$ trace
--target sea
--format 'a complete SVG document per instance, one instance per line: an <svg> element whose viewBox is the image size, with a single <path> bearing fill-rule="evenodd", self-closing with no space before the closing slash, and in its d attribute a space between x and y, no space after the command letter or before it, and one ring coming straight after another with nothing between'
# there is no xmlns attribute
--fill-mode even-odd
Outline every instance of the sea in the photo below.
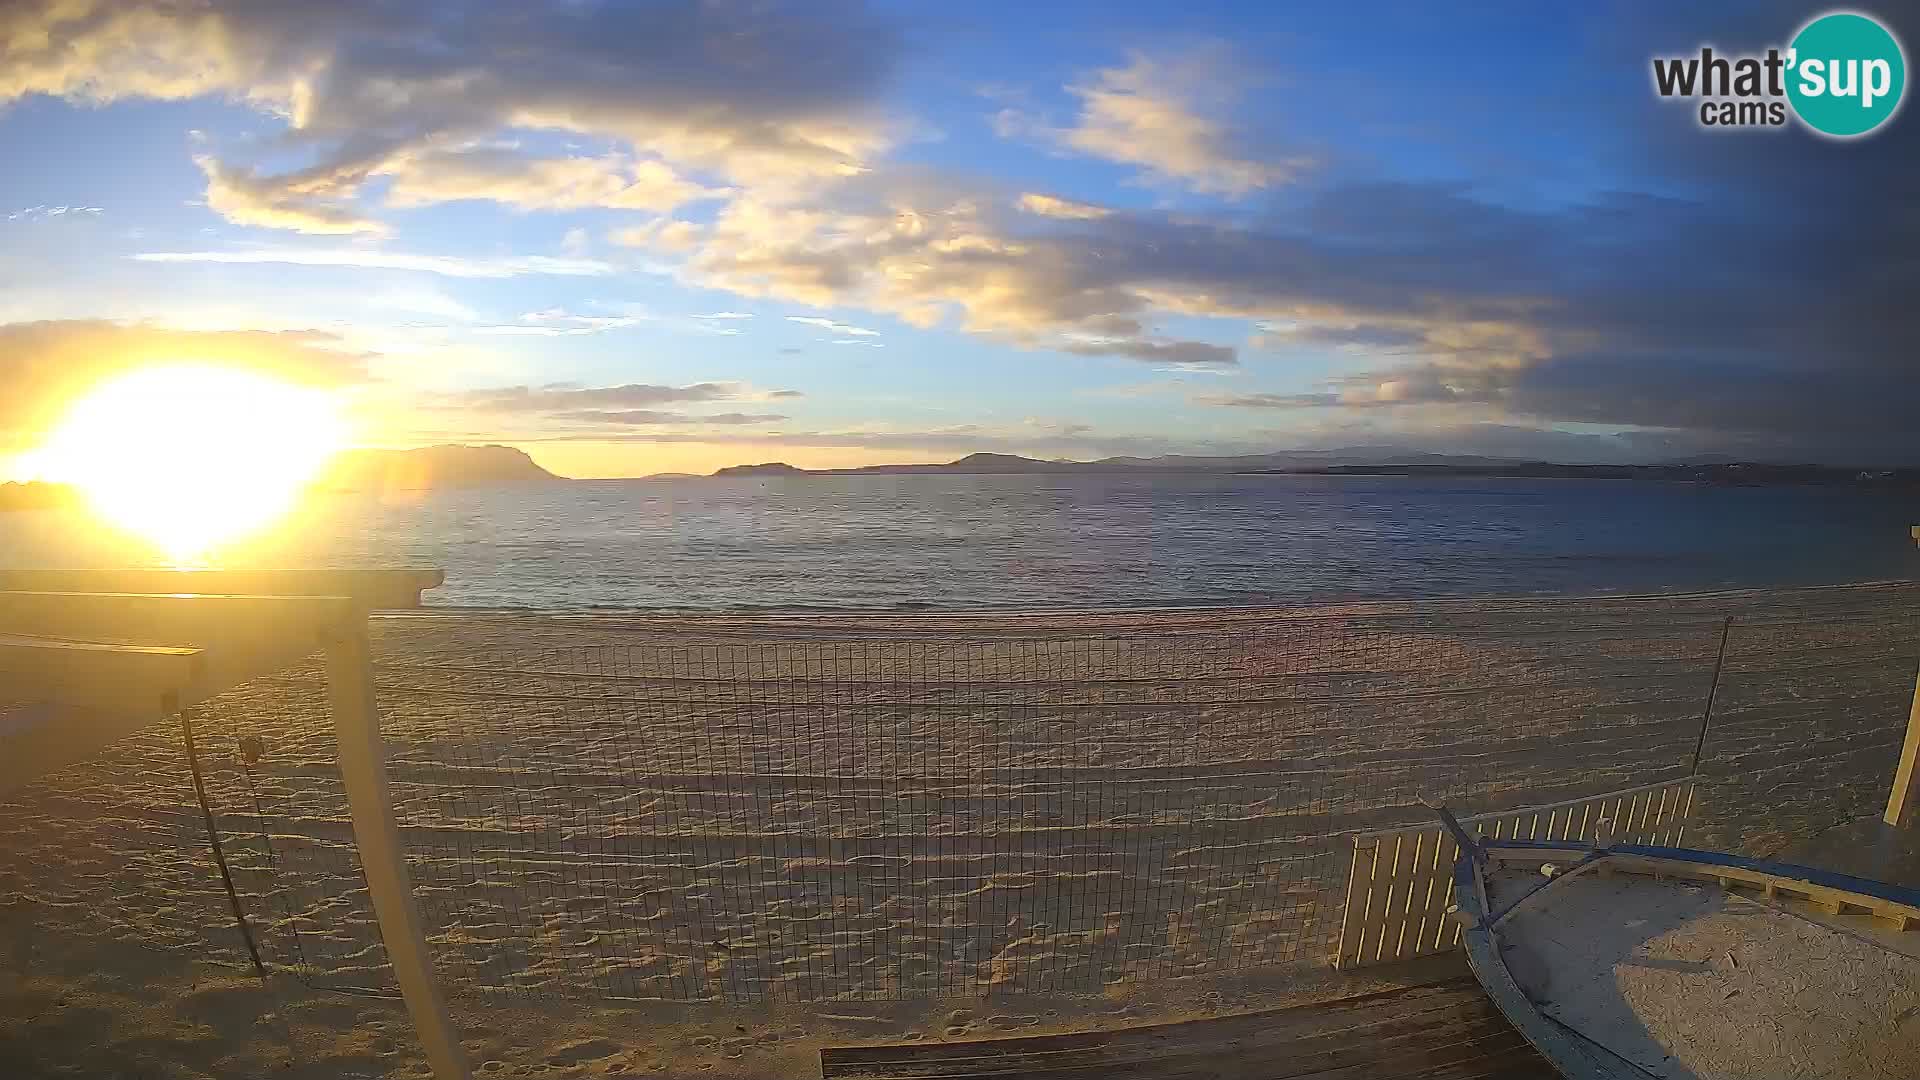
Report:
<svg viewBox="0 0 1920 1080"><path fill-rule="evenodd" d="M205 558L202 564L244 566L438 567L448 582L426 597L432 606L552 610L927 611L1283 605L1368 598L1617 594L1825 584L1920 577L1920 553L1908 531L1920 518L1920 496L1851 487L1739 487L1647 481L1141 473L1078 475L870 475L586 481L375 496L322 495L270 534ZM100 529L78 510L0 513L0 566L95 566L164 563L166 557Z"/></svg>

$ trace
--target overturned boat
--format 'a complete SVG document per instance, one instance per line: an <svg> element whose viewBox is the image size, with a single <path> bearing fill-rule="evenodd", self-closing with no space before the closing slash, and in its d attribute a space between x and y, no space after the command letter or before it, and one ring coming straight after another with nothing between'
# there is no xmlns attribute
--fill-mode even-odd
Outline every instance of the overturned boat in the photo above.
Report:
<svg viewBox="0 0 1920 1080"><path fill-rule="evenodd" d="M1764 1077L1912 1080L1920 1075L1920 891L1813 869L1685 848L1474 837L1444 809L1438 811L1460 849L1454 868L1455 910L1472 970L1494 1003L1522 1035L1568 1078L1703 1080Z"/></svg>

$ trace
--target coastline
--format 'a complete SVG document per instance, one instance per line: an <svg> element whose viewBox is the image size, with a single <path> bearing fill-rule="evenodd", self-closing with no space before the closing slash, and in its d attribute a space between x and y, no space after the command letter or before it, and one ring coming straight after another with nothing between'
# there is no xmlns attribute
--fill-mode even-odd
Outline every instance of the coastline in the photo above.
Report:
<svg viewBox="0 0 1920 1080"><path fill-rule="evenodd" d="M970 606L914 608L806 607L790 606L541 608L533 607L433 605L430 594L421 609L372 613L373 620L496 619L537 619L607 626L661 624L661 628L792 628L819 619L821 631L844 630L853 634L918 627L970 633L1001 626L1005 620L1022 620L1008 629L1056 633L1076 629L1116 629L1136 625L1172 629L1213 621L1228 624L1282 620L1323 619L1408 610L1461 610L1477 606L1509 609L1590 605L1718 604L1733 612L1785 603L1818 605L1822 599L1854 597L1873 591L1891 592L1920 587L1920 578L1887 578L1800 586L1566 593L1551 592L1498 594L1481 596L1366 597L1292 604L1096 605Z"/></svg>

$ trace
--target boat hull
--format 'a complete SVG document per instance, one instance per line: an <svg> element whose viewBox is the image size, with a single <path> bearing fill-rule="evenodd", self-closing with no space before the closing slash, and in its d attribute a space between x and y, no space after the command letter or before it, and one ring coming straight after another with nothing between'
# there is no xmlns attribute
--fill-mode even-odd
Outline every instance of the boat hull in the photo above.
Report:
<svg viewBox="0 0 1920 1080"><path fill-rule="evenodd" d="M1631 845L1599 849L1577 842L1479 841L1464 846L1455 867L1457 912L1470 965L1497 1008L1565 1077L1709 1079L1752 1075L1908 1079L1920 1075L1920 891L1808 868L1698 850Z"/></svg>

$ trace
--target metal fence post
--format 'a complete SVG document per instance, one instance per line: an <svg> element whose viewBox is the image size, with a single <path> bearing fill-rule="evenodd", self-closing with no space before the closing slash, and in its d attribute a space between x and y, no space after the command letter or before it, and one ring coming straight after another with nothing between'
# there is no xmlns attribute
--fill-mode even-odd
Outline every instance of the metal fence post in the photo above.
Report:
<svg viewBox="0 0 1920 1080"><path fill-rule="evenodd" d="M405 1003L436 1080L470 1080L469 1068L434 974L423 931L413 901L412 889L385 769L385 756L373 686L370 646L363 623L356 622L327 643L328 681L340 760L357 846L383 940Z"/></svg>
<svg viewBox="0 0 1920 1080"><path fill-rule="evenodd" d="M1726 656L1731 627L1734 621L1733 616L1726 616L1723 621L1716 659L1712 672L1709 690L1703 710L1700 730L1692 758L1689 776L1697 776L1701 763Z"/></svg>

